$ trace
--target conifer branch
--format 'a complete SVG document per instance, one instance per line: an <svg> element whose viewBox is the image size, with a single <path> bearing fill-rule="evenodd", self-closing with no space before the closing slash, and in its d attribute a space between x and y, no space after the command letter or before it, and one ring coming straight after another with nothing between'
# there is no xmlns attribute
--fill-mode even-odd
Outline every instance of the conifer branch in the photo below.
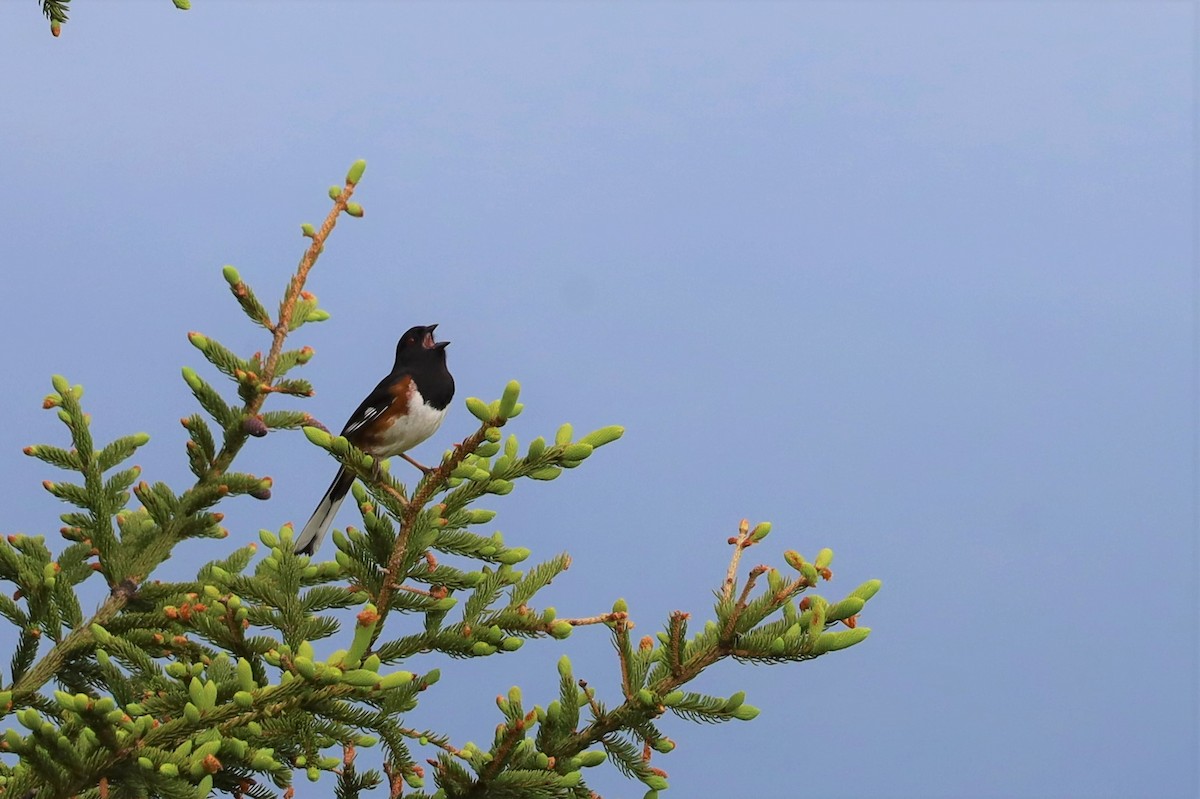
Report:
<svg viewBox="0 0 1200 799"><path fill-rule="evenodd" d="M0 684L0 719L12 712L27 733L10 728L0 739L0 751L19 760L0 760L0 798L138 796L201 797L216 791L253 799L291 797L297 768L312 780L335 773L337 799L359 799L363 791L385 783L390 797L421 796L427 772L410 747L434 747L431 778L446 797L553 799L593 797L581 774L606 760L655 794L667 787L666 774L650 761L675 747L656 724L667 711L698 723L753 719L758 713L739 691L726 698L683 691L684 686L721 659L762 664L803 661L860 643L871 631L858 625L858 615L881 584L869 580L837 603L802 593L832 578L828 548L810 562L791 549L783 554L794 575L755 565L738 588L742 553L765 538L771 525L740 522L726 576L716 591L715 618L690 635L687 612L673 611L662 632L631 642L634 623L623 599L605 613L558 619L554 608L535 608L537 594L571 566L567 552L517 572L530 550L470 531L496 514L473 505L486 494L507 495L521 478L551 481L624 433L613 425L576 438L569 423L520 452L517 437L500 431L522 409L516 380L493 402L465 400L479 424L409 491L373 459L298 410L262 410L268 394L309 395L310 383L284 374L309 360L312 348L284 350L286 340L300 325L328 317L303 287L340 214L363 215L350 198L365 165L358 161L343 186L332 189L333 209L320 228L302 227L311 241L288 284L275 321L233 267L224 276L245 315L272 335L268 351L243 358L198 331L188 338L217 370L235 382L238 400L228 401L191 368L183 376L216 429L199 412L186 417L187 462L197 479L179 495L163 483L137 482L137 466L106 476L149 438L140 434L95 445L79 402L83 389L57 376L47 403L70 429L73 449L31 445L25 453L83 477L80 483L46 481L47 491L80 509L63 515L62 535L72 543L56 557L37 535L0 538L0 578L17 586L11 599L0 593L0 614L20 631L8 689ZM270 497L271 479L229 470L248 438L297 427L361 479L352 486L364 527L332 531L335 560L320 563L294 552L292 525L259 534L265 558L253 543L201 567L195 579L171 584L147 579L178 542L191 537L224 538L217 504L227 496ZM620 704L610 710L562 656L554 701L527 710L516 686L496 701L503 716L486 751L471 742L457 748L442 732L409 728L402 720L441 676L437 668L422 674L381 668L431 652L472 659L517 651L525 642L599 625L609 627L620 669ZM110 595L86 622L74 587L97 571L109 582ZM382 644L377 642L392 610L423 617L424 624ZM384 773L356 770L356 751L381 744ZM326 653L325 639L342 634L350 639L347 647ZM353 630L343 630L337 609L354 611ZM63 690L41 693L55 679ZM41 639L53 644L38 659ZM143 507L128 510L131 494Z"/></svg>
<svg viewBox="0 0 1200 799"><path fill-rule="evenodd" d="M401 587L402 582L407 576L404 572L404 563L412 555L409 551L411 538L420 513L434 496L446 487L452 474L487 438L488 430L502 427L508 419L497 416L484 422L478 430L458 444L444 461L431 472L424 475L416 487L412 497L404 505L394 547L386 567L386 577L377 596L373 600L381 615L381 622L376 631L372 646L382 630L390 609L392 594Z"/></svg>
<svg viewBox="0 0 1200 799"><path fill-rule="evenodd" d="M53 678L70 658L93 645L92 625L104 626L124 610L139 584L166 559L178 541L188 517L198 509L186 501L169 524L143 548L135 553L127 571L126 581L116 589L87 622L77 627L44 655L39 662L14 684L12 691L15 704L19 705ZM346 183L335 197L333 207L302 257L285 295L279 321L273 326L272 345L261 378L263 386L272 385L283 344L293 326L295 308L308 275L322 251L326 240L334 228L339 215L346 212L357 182L348 177ZM247 434L240 428L228 430L221 450L213 460L209 469L183 496L195 497L204 487L215 484L226 471L247 439ZM266 392L259 392L244 404L241 414L242 418L251 418L257 415L266 397Z"/></svg>

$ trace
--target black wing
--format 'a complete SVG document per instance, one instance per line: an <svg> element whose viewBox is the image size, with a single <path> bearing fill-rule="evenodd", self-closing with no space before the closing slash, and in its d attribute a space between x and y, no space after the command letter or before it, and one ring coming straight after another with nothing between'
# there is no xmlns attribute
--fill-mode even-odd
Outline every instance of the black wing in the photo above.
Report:
<svg viewBox="0 0 1200 799"><path fill-rule="evenodd" d="M389 386L393 381L393 377L389 375L378 384L351 415L341 432L341 436L349 436L384 413L390 406L393 401L393 397L389 390Z"/></svg>

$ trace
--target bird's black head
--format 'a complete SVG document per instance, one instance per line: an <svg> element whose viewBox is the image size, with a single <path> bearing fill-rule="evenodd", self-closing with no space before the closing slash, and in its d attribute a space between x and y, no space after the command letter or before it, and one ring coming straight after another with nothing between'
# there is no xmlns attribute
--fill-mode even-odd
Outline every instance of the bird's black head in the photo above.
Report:
<svg viewBox="0 0 1200 799"><path fill-rule="evenodd" d="M436 342L434 336L434 331L438 324L424 326L415 326L411 328L402 336L397 345L396 354L396 365L403 365L427 362L445 362L445 348L450 342L446 341Z"/></svg>

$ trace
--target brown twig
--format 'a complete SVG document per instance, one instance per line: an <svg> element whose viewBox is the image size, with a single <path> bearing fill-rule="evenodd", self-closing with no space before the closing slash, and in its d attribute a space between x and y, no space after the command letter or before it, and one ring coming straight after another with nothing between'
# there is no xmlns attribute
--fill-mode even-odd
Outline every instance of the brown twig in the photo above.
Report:
<svg viewBox="0 0 1200 799"><path fill-rule="evenodd" d="M756 583L759 576L770 569L766 566L757 566L749 574L745 585L737 601L731 611L721 637L723 641L732 641L738 621L746 607L748 598Z"/></svg>
<svg viewBox="0 0 1200 799"><path fill-rule="evenodd" d="M588 683L583 679L579 679L578 684L584 692L585 697L587 697L588 702L593 714L594 718L599 718L604 714L595 698L593 692L588 692Z"/></svg>
<svg viewBox="0 0 1200 799"><path fill-rule="evenodd" d="M402 771L393 767L389 761L385 761L383 765L383 770L389 781L389 799L399 799L403 792L404 784L404 779Z"/></svg>
<svg viewBox="0 0 1200 799"><path fill-rule="evenodd" d="M623 611L617 611L588 617L579 618L557 619L556 621L564 622L574 627L598 624L605 624L616 621L623 620L628 618L628 613Z"/></svg>
<svg viewBox="0 0 1200 799"><path fill-rule="evenodd" d="M397 732L401 735L411 739L420 741L423 739L428 743L441 749L451 755L457 757L463 757L463 751L437 737L431 737L428 733L405 727L398 727Z"/></svg>
<svg viewBox="0 0 1200 799"><path fill-rule="evenodd" d="M401 508L409 501L403 492L391 484L390 474L385 475L377 459L373 469L364 469L357 458L343 462L343 466L350 469L361 479L371 487L379 490L395 499Z"/></svg>
<svg viewBox="0 0 1200 799"><path fill-rule="evenodd" d="M435 595L433 591L405 585L396 586L396 590L403 591L437 599L443 598Z"/></svg>
<svg viewBox="0 0 1200 799"><path fill-rule="evenodd" d="M749 524L747 519L741 519L738 535L734 538L729 539L729 543L734 545L734 550L728 570L722 588L722 596L725 601L731 599L735 588L737 571L743 550L750 545L749 538Z"/></svg>
<svg viewBox="0 0 1200 799"><path fill-rule="evenodd" d="M747 581L735 605L735 614L746 607L748 598L754 587L759 576L769 570L769 566L761 565L751 570L748 576Z"/></svg>
<svg viewBox="0 0 1200 799"><path fill-rule="evenodd" d="M493 757L479 776L479 782L485 783L493 779L503 768L515 747L524 737L525 731L537 718L537 712L532 710L522 718L514 720L507 725L506 731Z"/></svg>

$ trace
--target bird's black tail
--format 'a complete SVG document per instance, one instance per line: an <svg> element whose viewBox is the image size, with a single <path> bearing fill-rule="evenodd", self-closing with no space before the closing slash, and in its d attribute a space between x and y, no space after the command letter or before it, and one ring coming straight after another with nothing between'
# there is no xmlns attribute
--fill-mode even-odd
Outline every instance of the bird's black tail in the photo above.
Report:
<svg viewBox="0 0 1200 799"><path fill-rule="evenodd" d="M342 467L310 518L295 541L294 550L297 554L313 555L323 540L333 519L354 481L354 475Z"/></svg>

